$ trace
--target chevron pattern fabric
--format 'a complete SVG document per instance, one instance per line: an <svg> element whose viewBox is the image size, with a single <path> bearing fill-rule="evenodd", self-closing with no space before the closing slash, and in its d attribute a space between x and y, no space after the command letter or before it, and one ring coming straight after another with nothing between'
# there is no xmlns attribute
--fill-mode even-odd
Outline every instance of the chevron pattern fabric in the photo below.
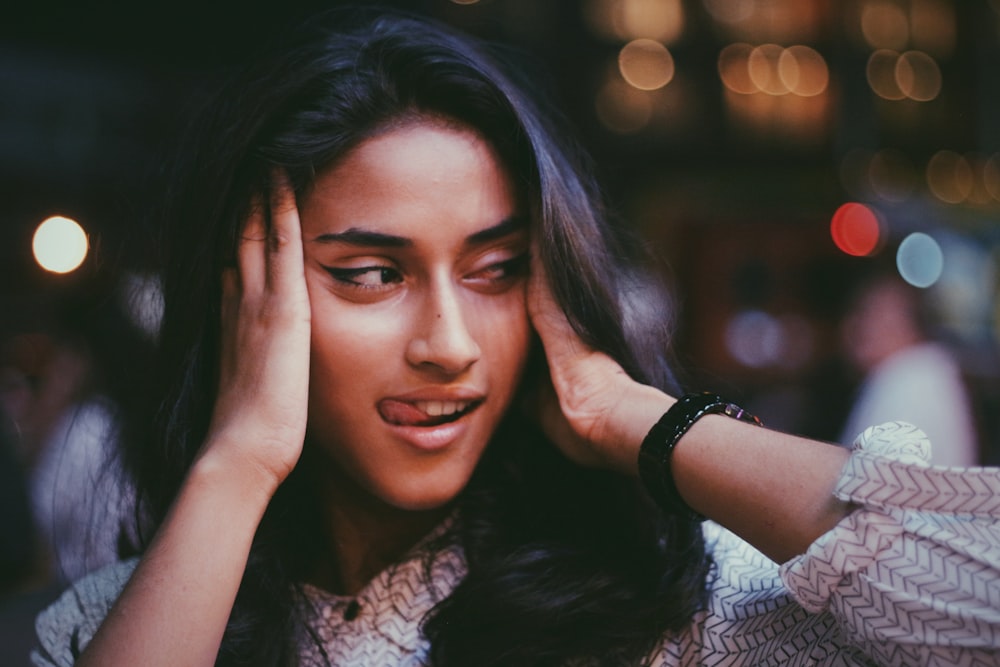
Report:
<svg viewBox="0 0 1000 667"><path fill-rule="evenodd" d="M704 531L715 560L709 607L700 612L685 631L665 639L649 663L655 667L746 666L830 667L849 665L984 667L1000 664L1000 469L954 470L927 466L929 447L922 432L906 424L892 423L864 431L838 483L836 495L860 507L799 557L779 567L735 535L708 521ZM435 603L450 593L467 571L461 549L450 547L433 554L428 578L425 551L415 550L412 557L381 573L352 599L307 586L302 588L301 609L309 628L299 636L302 666L347 665L382 667L425 666L428 647L419 624ZM73 665L72 646L86 644L126 582L135 561L109 567L78 582L37 620L39 647L31 657L39 667Z"/></svg>
<svg viewBox="0 0 1000 667"><path fill-rule="evenodd" d="M1000 468L953 469L928 465L929 446L923 433L907 423L893 422L865 430L854 443L855 450L845 467L834 494L839 498L862 507L813 544L805 554L781 567L781 575L788 590L804 608L817 613L831 613L848 639L882 665L1000 666Z"/></svg>

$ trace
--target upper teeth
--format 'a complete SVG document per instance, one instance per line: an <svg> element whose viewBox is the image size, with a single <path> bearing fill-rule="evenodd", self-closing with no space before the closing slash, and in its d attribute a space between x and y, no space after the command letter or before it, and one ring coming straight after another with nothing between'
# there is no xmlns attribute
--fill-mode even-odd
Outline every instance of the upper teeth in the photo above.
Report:
<svg viewBox="0 0 1000 667"><path fill-rule="evenodd" d="M464 410L469 406L470 401L417 401L414 405L429 416L433 416L450 415Z"/></svg>

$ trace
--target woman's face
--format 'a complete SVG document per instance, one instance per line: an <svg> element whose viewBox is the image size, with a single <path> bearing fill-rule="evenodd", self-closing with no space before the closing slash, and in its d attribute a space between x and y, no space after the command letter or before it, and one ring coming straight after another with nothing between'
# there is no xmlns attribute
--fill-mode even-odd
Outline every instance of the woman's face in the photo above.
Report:
<svg viewBox="0 0 1000 667"><path fill-rule="evenodd" d="M465 486L515 392L529 351L530 327L525 307L528 237L527 222L518 209L514 188L490 146L471 130L428 121L395 128L363 142L320 176L300 207L312 317L309 438L355 487L396 508L414 510L437 508L451 500Z"/></svg>

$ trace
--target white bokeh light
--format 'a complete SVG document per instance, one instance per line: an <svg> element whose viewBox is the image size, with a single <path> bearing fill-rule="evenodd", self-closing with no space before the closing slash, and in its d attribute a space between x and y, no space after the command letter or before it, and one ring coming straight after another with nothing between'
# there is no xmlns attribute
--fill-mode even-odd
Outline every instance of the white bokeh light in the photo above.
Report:
<svg viewBox="0 0 1000 667"><path fill-rule="evenodd" d="M897 254L897 267L901 276L910 284L920 288L926 288L937 282L943 271L944 258L942 249L936 240L925 233L916 232L907 236L900 244Z"/></svg>
<svg viewBox="0 0 1000 667"><path fill-rule="evenodd" d="M89 241L86 233L79 223L74 220L60 216L53 216L42 222L35 231L32 242L32 250L36 261L43 269L55 273L68 273L78 268L84 262L89 250Z"/></svg>

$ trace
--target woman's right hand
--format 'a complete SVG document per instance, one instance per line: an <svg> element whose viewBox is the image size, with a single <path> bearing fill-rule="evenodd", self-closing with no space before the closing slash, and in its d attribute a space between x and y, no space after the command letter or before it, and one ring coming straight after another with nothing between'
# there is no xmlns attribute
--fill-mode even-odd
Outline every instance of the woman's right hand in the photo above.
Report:
<svg viewBox="0 0 1000 667"><path fill-rule="evenodd" d="M228 469L263 473L265 484L273 484L272 492L290 473L300 456L306 428L309 377L310 307L304 274L301 228L293 192L283 172L276 172L272 179L269 226L263 201L255 202L240 239L236 268L227 268L222 275L222 306L220 370L218 392L208 436L200 457L220 457Z"/></svg>
<svg viewBox="0 0 1000 667"><path fill-rule="evenodd" d="M269 204L270 224L264 202L256 202L244 228L238 250L237 267L223 274L221 359L218 392L207 439L167 514L120 597L76 665L214 665L242 578L256 530L275 490L293 469L301 453L306 425L309 376L310 308L305 281L301 231L293 194L283 175L275 175Z"/></svg>

